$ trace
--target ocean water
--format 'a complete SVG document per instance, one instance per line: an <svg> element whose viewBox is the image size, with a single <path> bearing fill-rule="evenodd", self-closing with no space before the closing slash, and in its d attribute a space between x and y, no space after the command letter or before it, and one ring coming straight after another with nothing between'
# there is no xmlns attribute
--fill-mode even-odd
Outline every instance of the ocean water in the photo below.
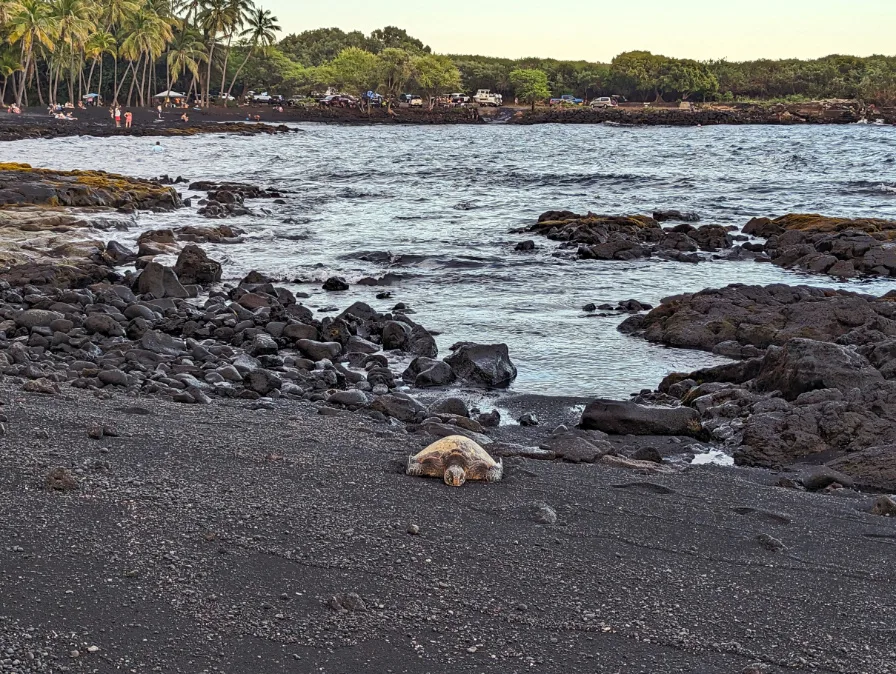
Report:
<svg viewBox="0 0 896 674"><path fill-rule="evenodd" d="M317 311L360 299L383 311L402 301L417 312L413 318L436 332L442 354L455 341L506 342L520 373L513 390L528 393L623 397L642 388L653 388L666 373L725 362L710 354L651 345L616 332L622 317L587 317L581 306L633 298L654 304L668 295L737 283L782 283L840 287L878 294L894 288L890 280L839 282L823 276L810 276L754 262L575 261L557 253L556 243L536 238L536 253L515 253L514 245L528 236L508 233L554 208L621 215L670 208L700 213L701 222L741 226L752 217L797 212L896 218L896 127L856 126L799 127L723 126L697 128L574 126L343 127L307 124L288 135L249 137L214 135L161 139L163 153L150 151L156 139L119 137L34 140L0 144L0 159L59 169L100 169L148 178L164 174L195 180L242 181L286 191L285 204L250 202L254 214L224 221L247 231L246 243L205 247L224 264L225 280L236 280L252 269L299 282L292 288L313 294L305 303ZM147 228L216 223L196 215L196 206L172 213L142 214L131 231L104 234L130 244ZM350 281L393 274L390 287L353 286L347 293L323 293L320 281L335 274ZM394 293L390 300L374 299L384 289Z"/></svg>

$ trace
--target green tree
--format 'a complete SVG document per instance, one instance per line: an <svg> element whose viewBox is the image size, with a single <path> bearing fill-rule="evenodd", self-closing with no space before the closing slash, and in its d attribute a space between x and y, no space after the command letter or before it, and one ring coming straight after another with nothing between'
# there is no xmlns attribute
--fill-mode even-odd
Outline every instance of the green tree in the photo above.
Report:
<svg viewBox="0 0 896 674"><path fill-rule="evenodd" d="M0 91L0 105L6 106L6 94L8 82L10 77L23 68L18 56L13 49L9 47L0 49L0 75L3 79L2 91Z"/></svg>
<svg viewBox="0 0 896 674"><path fill-rule="evenodd" d="M386 48L378 56L378 79L385 92L388 108L390 112L394 100L398 98L406 84L413 74L411 56L407 51L397 48Z"/></svg>
<svg viewBox="0 0 896 674"><path fill-rule="evenodd" d="M273 45L276 39L276 35L281 29L277 22L277 17L272 15L270 11L257 8L246 18L246 28L240 33L248 49L245 57L234 76L225 98L225 106L229 99L237 79L255 50L259 49L265 51Z"/></svg>
<svg viewBox="0 0 896 674"><path fill-rule="evenodd" d="M420 89L429 99L428 107L432 111L435 96L460 88L460 72L449 57L440 55L428 54L414 59L412 63L413 77Z"/></svg>
<svg viewBox="0 0 896 674"><path fill-rule="evenodd" d="M418 39L411 37L406 30L398 28L394 26L387 26L381 29L373 30L368 40L369 45L368 49L374 53L378 54L387 49L395 48L400 49L415 55L419 55L425 53L431 53L431 48Z"/></svg>
<svg viewBox="0 0 896 674"><path fill-rule="evenodd" d="M647 51L633 51L619 54L611 61L611 72L615 86L630 97L636 97L653 92L656 101L660 101L662 96L661 83L661 74L667 59L660 55L654 55Z"/></svg>
<svg viewBox="0 0 896 674"><path fill-rule="evenodd" d="M858 86L858 93L864 100L881 105L896 105L896 68L896 64L879 61L869 67Z"/></svg>
<svg viewBox="0 0 896 674"><path fill-rule="evenodd" d="M324 65L335 58L346 48L354 47L368 51L372 51L369 41L361 31L354 31L348 34L338 28L320 28L303 32L299 34L291 34L283 38L278 44L278 48L285 54L297 62L307 67L316 67Z"/></svg>
<svg viewBox="0 0 896 674"><path fill-rule="evenodd" d="M717 93L719 86L718 81L715 76L706 65L692 60L678 59L667 59L660 72L657 87L661 93L666 92L675 92L679 94L682 100L686 100L691 94L698 93L705 96Z"/></svg>
<svg viewBox="0 0 896 674"><path fill-rule="evenodd" d="M53 52L55 48L55 40L58 35L58 23L53 17L50 5L43 0L22 0L13 6L7 25L9 42L14 45L20 45L22 69L19 86L16 92L16 104L21 105L25 91L28 75L34 64L35 47L41 46L49 52Z"/></svg>
<svg viewBox="0 0 896 674"><path fill-rule="evenodd" d="M356 47L349 47L340 52L337 56L329 65L331 75L333 79L331 83L349 93L360 96L377 85L379 63L377 57L370 52Z"/></svg>
<svg viewBox="0 0 896 674"><path fill-rule="evenodd" d="M208 56L205 45L199 33L191 28L186 28L176 34L167 52L166 63L168 74L166 78L166 91L171 91L174 82L184 73L189 72L195 77L199 76L201 64L207 60Z"/></svg>
<svg viewBox="0 0 896 674"><path fill-rule="evenodd" d="M533 111L537 102L550 98L551 94L546 73L540 70L532 69L516 69L510 73L509 78L514 88L516 97L526 103L530 104Z"/></svg>
<svg viewBox="0 0 896 674"><path fill-rule="evenodd" d="M209 95L213 64L219 35L227 33L233 22L233 16L231 0L203 0L202 9L197 17L200 27L204 30L208 40L208 49L207 70L203 88L202 100L204 108L209 106Z"/></svg>
<svg viewBox="0 0 896 674"><path fill-rule="evenodd" d="M228 4L228 24L226 28L226 42L224 46L225 53L224 60L221 70L221 83L219 89L219 94L223 95L226 82L227 68L234 35L241 30L246 23L250 16L256 10L252 0L231 0ZM223 102L226 107L227 104L227 98L224 98Z"/></svg>

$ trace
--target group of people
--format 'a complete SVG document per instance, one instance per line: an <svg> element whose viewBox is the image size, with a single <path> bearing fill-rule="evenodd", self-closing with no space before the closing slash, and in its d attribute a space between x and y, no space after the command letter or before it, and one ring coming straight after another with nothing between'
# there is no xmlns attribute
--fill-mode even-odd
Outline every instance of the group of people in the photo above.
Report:
<svg viewBox="0 0 896 674"><path fill-rule="evenodd" d="M7 107L7 113L12 114L21 114L21 108L16 104L14 103Z"/></svg>
<svg viewBox="0 0 896 674"><path fill-rule="evenodd" d="M110 108L110 115L115 121L116 128L120 128L122 120L122 112L119 105L112 105ZM125 128L132 128L133 114L130 110L126 110L124 114L124 120Z"/></svg>
<svg viewBox="0 0 896 674"><path fill-rule="evenodd" d="M64 104L60 104L50 105L48 108L48 113L57 120L62 120L73 121L78 119L72 115L75 107L71 102L67 102ZM78 109L86 109L83 102L79 102Z"/></svg>

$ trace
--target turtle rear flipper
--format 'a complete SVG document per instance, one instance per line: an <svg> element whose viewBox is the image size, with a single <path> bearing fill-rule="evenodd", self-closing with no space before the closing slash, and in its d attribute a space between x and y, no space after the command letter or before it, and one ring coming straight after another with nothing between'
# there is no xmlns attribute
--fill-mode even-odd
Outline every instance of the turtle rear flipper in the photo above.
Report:
<svg viewBox="0 0 896 674"><path fill-rule="evenodd" d="M503 462L500 458L494 466L490 467L486 473L486 481L491 482L495 482L501 480L503 473Z"/></svg>
<svg viewBox="0 0 896 674"><path fill-rule="evenodd" d="M423 467L421 462L417 461L413 455L409 455L408 462L406 470L406 474L412 476L419 476L423 475Z"/></svg>

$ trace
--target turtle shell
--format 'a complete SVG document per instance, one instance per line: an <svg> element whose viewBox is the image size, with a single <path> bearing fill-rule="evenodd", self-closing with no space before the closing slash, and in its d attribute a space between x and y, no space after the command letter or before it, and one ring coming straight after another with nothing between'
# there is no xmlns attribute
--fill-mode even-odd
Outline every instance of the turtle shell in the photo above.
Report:
<svg viewBox="0 0 896 674"><path fill-rule="evenodd" d="M459 465L465 469L468 479L484 479L487 471L498 464L481 446L469 438L457 435L442 438L428 446L413 457L412 462L420 466L422 474L435 477L442 477L446 469L453 465Z"/></svg>

